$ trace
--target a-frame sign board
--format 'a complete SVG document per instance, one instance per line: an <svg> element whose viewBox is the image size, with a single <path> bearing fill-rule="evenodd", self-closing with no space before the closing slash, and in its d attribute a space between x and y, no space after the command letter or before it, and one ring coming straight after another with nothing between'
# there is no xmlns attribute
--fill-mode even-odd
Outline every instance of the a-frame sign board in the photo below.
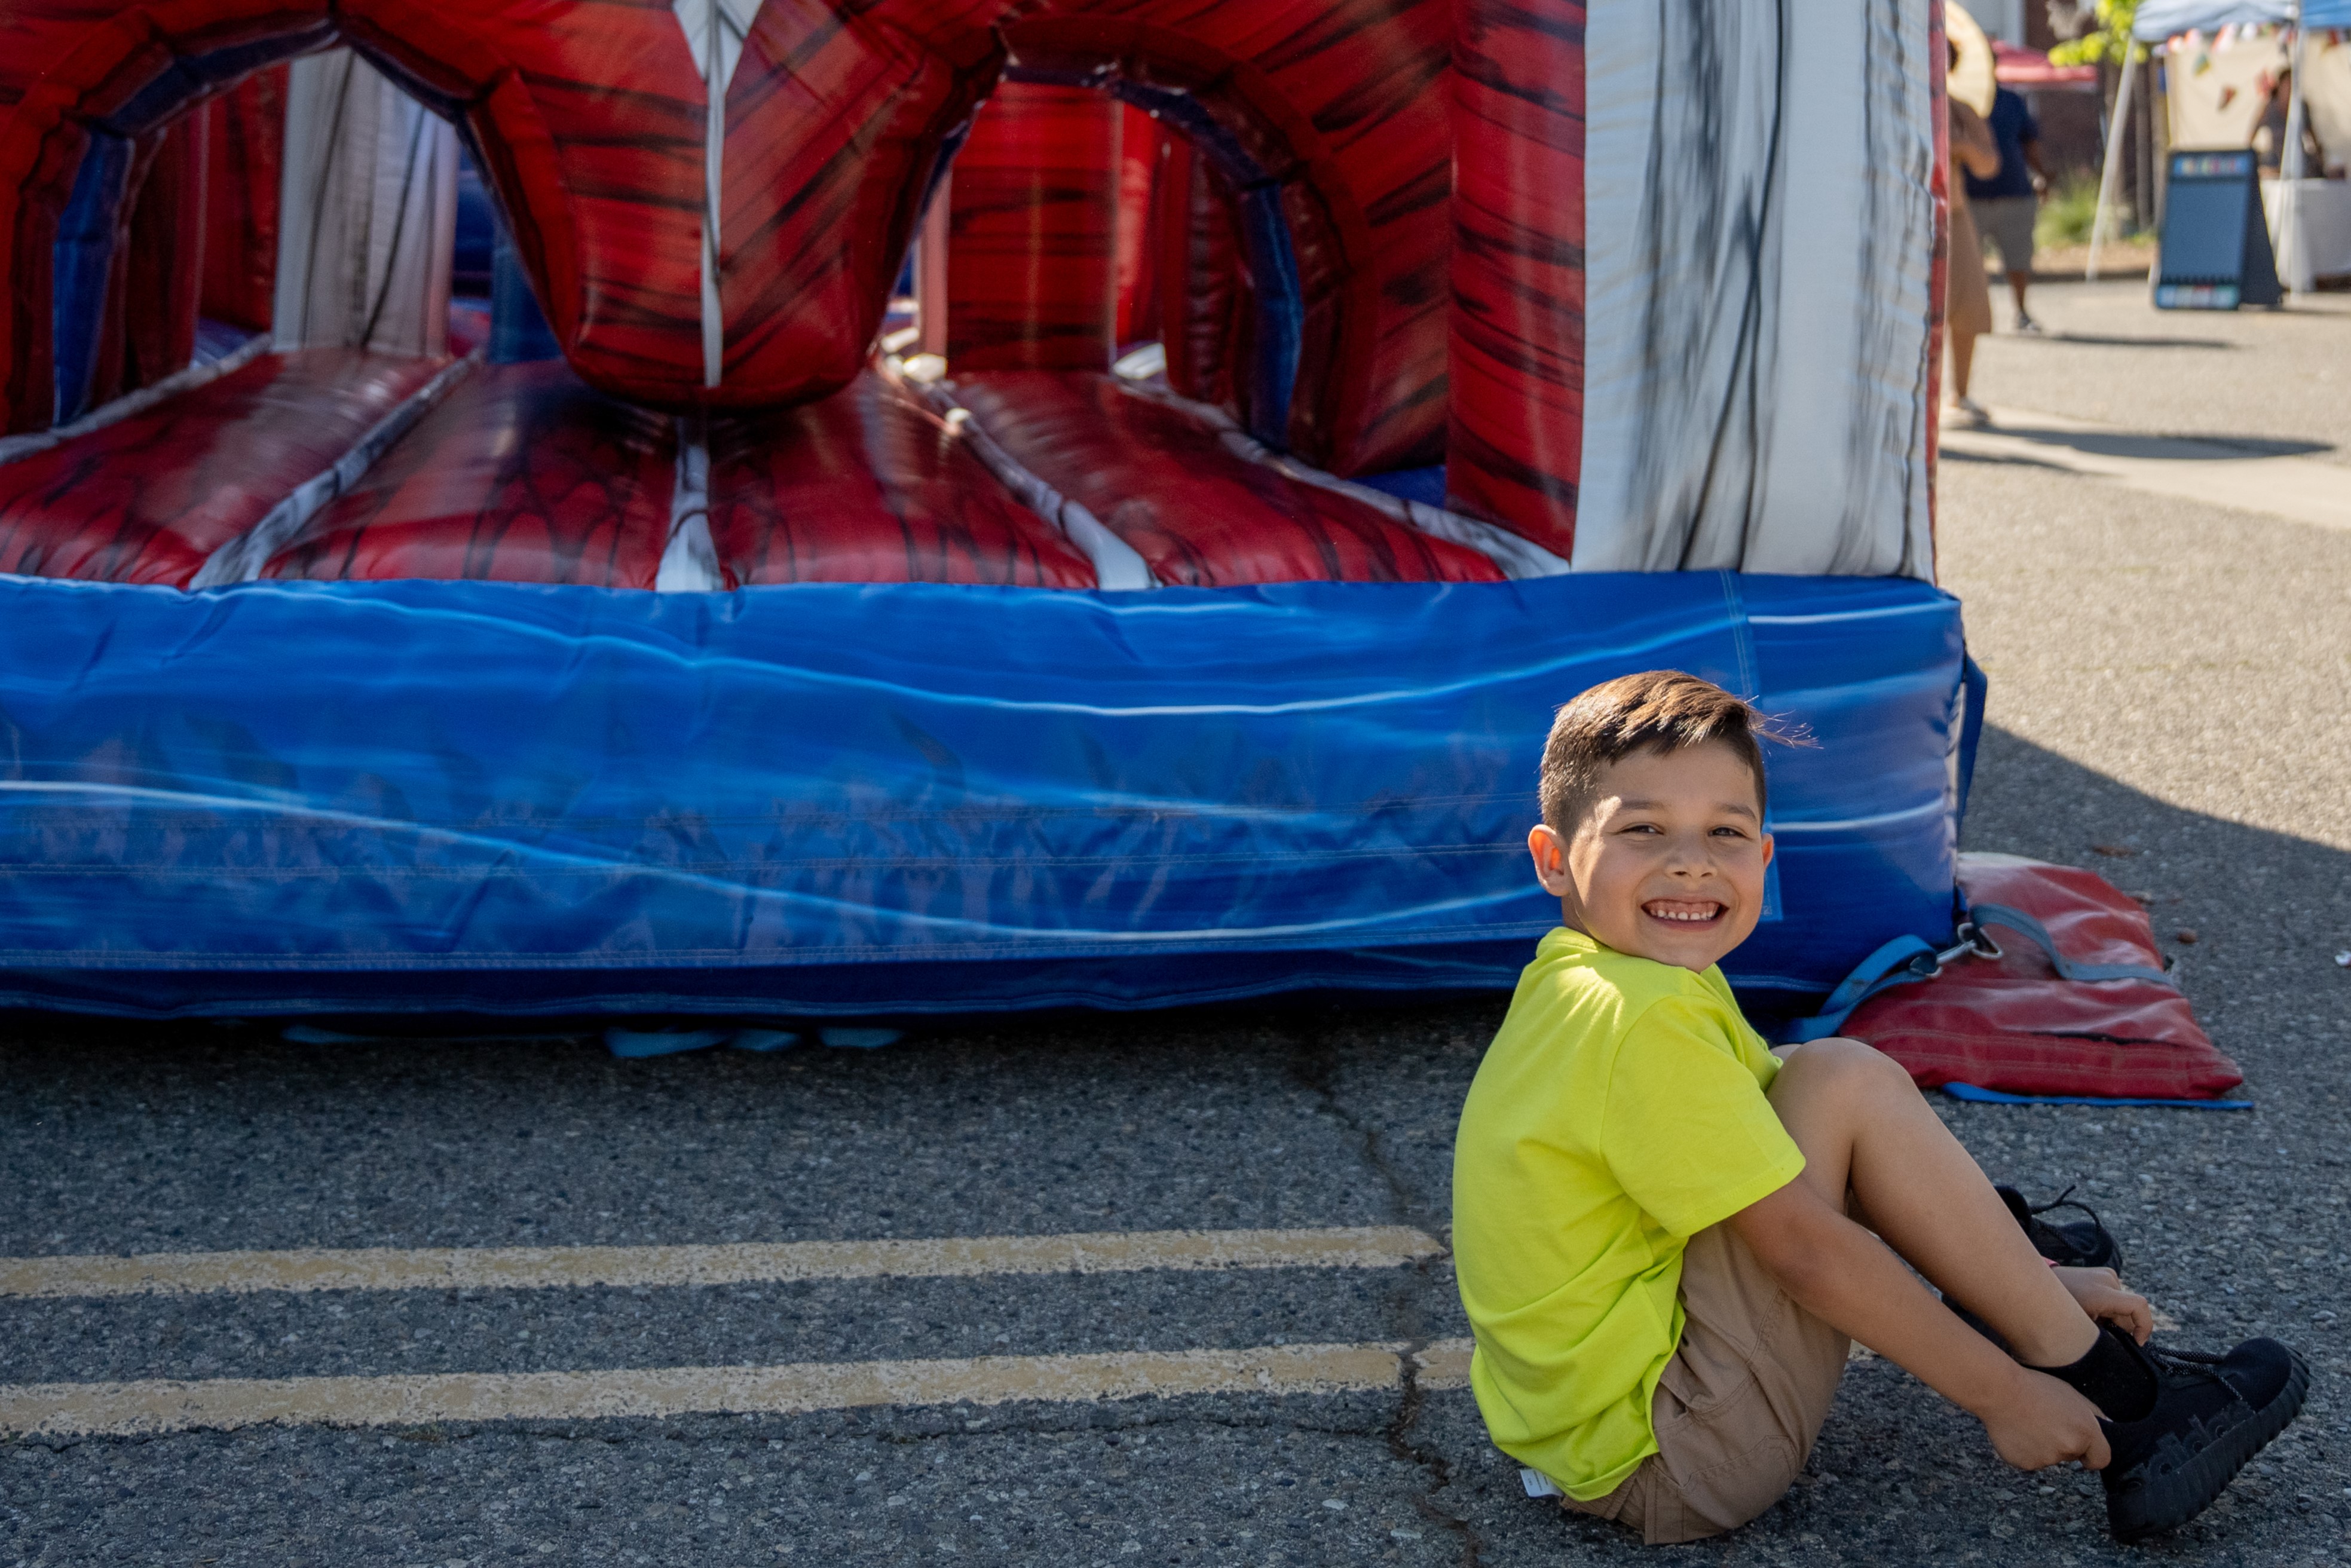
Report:
<svg viewBox="0 0 2351 1568"><path fill-rule="evenodd" d="M2255 152L2246 150L2170 152L2158 267L2153 284L2154 302L2158 308L2233 309L2243 304L2272 306L2281 303L2282 292L2261 197Z"/></svg>

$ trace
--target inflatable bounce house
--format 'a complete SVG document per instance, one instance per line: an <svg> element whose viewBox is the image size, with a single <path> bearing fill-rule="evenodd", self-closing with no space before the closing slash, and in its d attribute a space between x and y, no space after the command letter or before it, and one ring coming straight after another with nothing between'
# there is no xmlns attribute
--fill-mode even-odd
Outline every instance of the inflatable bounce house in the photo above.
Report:
<svg viewBox="0 0 2351 1568"><path fill-rule="evenodd" d="M1766 922L1728 967L1760 1012L1808 1014L1869 956L1951 947L1974 698L1956 601L1933 585L1933 466L1944 176L1940 11L1908 0L1692 7L1559 0L10 0L0 24L0 1003L148 1016L298 1013L883 1015L1170 1004L1321 988L1421 991L1507 986L1555 915L1523 867L1537 755L1552 710L1589 683L1649 666L1697 671L1809 729L1818 747L1772 756L1776 872Z"/></svg>

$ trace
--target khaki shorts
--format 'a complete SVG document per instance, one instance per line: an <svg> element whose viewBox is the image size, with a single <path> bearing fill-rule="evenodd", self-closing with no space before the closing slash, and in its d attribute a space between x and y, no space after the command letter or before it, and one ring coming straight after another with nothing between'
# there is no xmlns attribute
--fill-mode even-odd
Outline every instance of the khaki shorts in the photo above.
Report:
<svg viewBox="0 0 2351 1568"><path fill-rule="evenodd" d="M1613 1492L1588 1503L1567 1500L1567 1508L1637 1528L1649 1544L1690 1542L1735 1529L1771 1508L1801 1472L1834 1396L1849 1352L1849 1340L1790 1299L1727 1226L1719 1225L1692 1237L1685 1255L1680 1291L1687 1319L1683 1337L1655 1393L1652 1418L1659 1448Z"/></svg>
<svg viewBox="0 0 2351 1568"><path fill-rule="evenodd" d="M1999 250L2002 270L2013 272L2031 272L2034 258L2034 230L2037 220L2038 200L2029 195L1970 200L1971 214L1980 231Z"/></svg>

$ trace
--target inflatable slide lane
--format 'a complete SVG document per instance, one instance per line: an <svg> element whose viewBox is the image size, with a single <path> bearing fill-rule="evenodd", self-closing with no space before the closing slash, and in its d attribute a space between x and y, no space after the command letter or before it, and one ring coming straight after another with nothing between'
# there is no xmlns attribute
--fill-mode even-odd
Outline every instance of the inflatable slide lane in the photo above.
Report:
<svg viewBox="0 0 2351 1568"><path fill-rule="evenodd" d="M1665 664L1718 679L1820 738L1771 759L1778 860L1767 921L1729 967L1760 1006L1802 1013L1892 937L1949 942L1969 724L1959 605L1933 585L1931 423L1941 44L1933 8L1879 0L1673 15L1623 0L26 0L0 25L0 1002L145 1016L309 1011L836 1015L1156 1005L1325 987L1413 991L1507 986L1554 915L1522 867L1540 739L1554 707L1593 681Z"/></svg>

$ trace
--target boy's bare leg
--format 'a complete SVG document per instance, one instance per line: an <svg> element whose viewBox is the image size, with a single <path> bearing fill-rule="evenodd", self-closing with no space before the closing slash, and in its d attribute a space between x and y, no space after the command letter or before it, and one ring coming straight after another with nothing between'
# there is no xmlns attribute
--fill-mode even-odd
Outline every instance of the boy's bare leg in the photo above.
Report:
<svg viewBox="0 0 2351 1568"><path fill-rule="evenodd" d="M1849 1209L1930 1281L1996 1328L2025 1365L2065 1366L2087 1354L2099 1329L2045 1265L1978 1166L1940 1122L1901 1066L1861 1041L1830 1038L1791 1051L1769 1094L1773 1108L1806 1157L1804 1178L1834 1207Z"/></svg>

